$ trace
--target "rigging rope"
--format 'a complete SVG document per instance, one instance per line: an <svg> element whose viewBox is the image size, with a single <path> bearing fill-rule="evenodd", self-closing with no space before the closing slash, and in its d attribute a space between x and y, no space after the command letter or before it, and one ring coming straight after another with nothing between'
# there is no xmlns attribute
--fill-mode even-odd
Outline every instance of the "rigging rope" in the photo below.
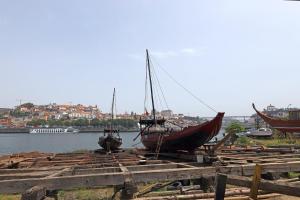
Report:
<svg viewBox="0 0 300 200"><path fill-rule="evenodd" d="M152 66L151 74L153 78L154 77L152 80L153 82L153 92L155 100L155 102L159 102L160 106L161 106L161 110L163 110L164 107L161 99L161 96L157 87L157 84L159 84L159 82L157 78L158 77L155 77L154 67L153 66L151 62L150 60L150 66ZM158 106L157 104L156 106Z"/></svg>
<svg viewBox="0 0 300 200"><path fill-rule="evenodd" d="M158 100L161 107L160 111L161 110L163 110L163 106L161 98L157 88L156 84L154 84L154 93L156 100Z"/></svg>
<svg viewBox="0 0 300 200"><path fill-rule="evenodd" d="M157 82L161 93L165 104L168 110L170 110L170 109L167 102L162 88L160 83L156 72L154 67L153 66L152 70L153 68L154 76ZM151 65L153 65L151 59L150 61Z"/></svg>
<svg viewBox="0 0 300 200"><path fill-rule="evenodd" d="M178 85L182 88L188 93L192 96L202 104L204 105L211 110L217 113L217 111L202 100L191 92L191 91L186 88L174 78L156 61L153 57L154 56L151 56L152 58L159 67L161 69L166 73L168 77L172 80Z"/></svg>

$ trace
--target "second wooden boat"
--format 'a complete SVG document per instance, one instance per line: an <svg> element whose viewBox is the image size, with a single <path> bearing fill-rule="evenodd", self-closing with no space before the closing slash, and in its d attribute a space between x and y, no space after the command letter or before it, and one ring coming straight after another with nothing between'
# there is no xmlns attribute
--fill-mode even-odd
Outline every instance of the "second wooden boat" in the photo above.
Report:
<svg viewBox="0 0 300 200"><path fill-rule="evenodd" d="M269 116L257 110L254 104L254 102L252 105L254 110L256 111L257 115L261 117L264 121L272 127L284 133L288 133L287 132L291 133L296 132L300 132L300 120L293 120L274 118Z"/></svg>

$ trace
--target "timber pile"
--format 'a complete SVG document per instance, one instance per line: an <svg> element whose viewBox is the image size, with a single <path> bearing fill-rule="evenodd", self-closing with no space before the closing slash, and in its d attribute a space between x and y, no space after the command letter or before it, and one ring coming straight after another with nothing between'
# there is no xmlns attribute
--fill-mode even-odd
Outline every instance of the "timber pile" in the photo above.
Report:
<svg viewBox="0 0 300 200"><path fill-rule="evenodd" d="M135 200L184 200L199 199L203 199L207 200L209 199L213 200L215 196L215 193L202 193L186 194L174 195L166 196L162 196L158 191L155 195L155 196L139 198L135 198ZM249 189L237 189L233 190L231 189L227 189L225 193L225 200L232 199L240 200L245 199L250 199L247 195L251 194ZM281 196L280 194L272 193L268 194L262 194L258 195L258 199L267 199L276 197Z"/></svg>
<svg viewBox="0 0 300 200"><path fill-rule="evenodd" d="M104 167L118 167L120 163L128 165L135 165L139 163L143 157L133 154L126 152L121 152L110 154L96 153L92 152L74 153L60 153L56 154L50 153L31 152L29 153L24 153L8 155L0 157L0 169L17 168L29 168L52 167L56 167L60 166L65 167L87 165L94 165ZM161 163L164 161L150 160L146 163Z"/></svg>
<svg viewBox="0 0 300 200"><path fill-rule="evenodd" d="M287 162L300 161L300 153L299 151L292 148L275 148L253 147L248 148L250 147L244 148L238 147L235 147L231 148L222 148L218 154L218 158L224 162L224 163L231 164L236 164L259 163L282 163Z"/></svg>
<svg viewBox="0 0 300 200"><path fill-rule="evenodd" d="M138 194L134 185L141 183L165 181L171 181L197 179L205 177L213 177L218 173L227 176L227 184L236 185L240 187L250 187L252 180L245 176L252 176L257 162L261 167L261 174L292 172L296 172L300 171L300 153L296 152L292 153L272 152L242 151L239 148L239 153L232 151L224 151L217 155L223 164L210 166L201 164L194 162L184 162L180 159L164 160L148 160L142 155L137 153L123 152L104 154L92 152L49 154L35 152L25 154L6 156L0 157L0 162L5 164L0 166L0 194L22 193L25 195L43 195L45 191L50 191L103 186L125 187L129 191ZM262 181L259 189L265 191L300 196L300 193L292 193L287 191L300 190L299 178L282 181ZM194 191L178 192L180 193L165 192L167 196L162 197L163 194L159 194L151 191L157 197L149 197L139 196L139 199L155 199L159 200L164 199L209 199L214 197L212 193L204 193L199 188ZM224 194L228 198L234 198L238 196L242 199L248 199L249 189L227 189ZM258 193L258 199L274 197L278 194ZM13 168L5 163L12 161L19 164Z"/></svg>
<svg viewBox="0 0 300 200"><path fill-rule="evenodd" d="M36 162L36 160L41 159L46 159L49 157L53 156L53 154L51 153L30 152L29 152L27 153L23 153L8 155L0 156L0 169L3 168L18 168L27 167L31 165L29 164Z"/></svg>

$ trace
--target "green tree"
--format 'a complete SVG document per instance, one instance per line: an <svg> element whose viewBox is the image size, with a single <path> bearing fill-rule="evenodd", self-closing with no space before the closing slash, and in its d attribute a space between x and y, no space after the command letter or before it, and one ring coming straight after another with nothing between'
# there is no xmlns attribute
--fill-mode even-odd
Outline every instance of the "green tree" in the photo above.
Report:
<svg viewBox="0 0 300 200"><path fill-rule="evenodd" d="M72 125L81 127L82 126L88 126L89 124L88 120L86 119L80 118L82 119L78 119L74 121L73 121Z"/></svg>
<svg viewBox="0 0 300 200"><path fill-rule="evenodd" d="M16 109L10 112L10 114L11 116L16 117L23 117L28 116L31 114L28 112L23 112L17 109Z"/></svg>
<svg viewBox="0 0 300 200"><path fill-rule="evenodd" d="M67 120L65 121L64 122L64 126L71 126L71 122Z"/></svg>
<svg viewBox="0 0 300 200"><path fill-rule="evenodd" d="M27 122L27 126L43 126L47 124L47 121L43 119L34 119L31 121Z"/></svg>
<svg viewBox="0 0 300 200"><path fill-rule="evenodd" d="M95 119L97 118L93 119L92 119L90 123L90 125L95 126L99 126L101 124L99 119Z"/></svg>
<svg viewBox="0 0 300 200"><path fill-rule="evenodd" d="M245 127L239 122L233 122L231 123L225 128L226 132L231 133L239 133L245 131Z"/></svg>

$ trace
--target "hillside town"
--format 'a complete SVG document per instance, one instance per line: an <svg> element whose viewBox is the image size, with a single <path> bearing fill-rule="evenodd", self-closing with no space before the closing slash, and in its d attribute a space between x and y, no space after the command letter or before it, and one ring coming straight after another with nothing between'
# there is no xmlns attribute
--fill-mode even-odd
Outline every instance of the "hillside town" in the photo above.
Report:
<svg viewBox="0 0 300 200"><path fill-rule="evenodd" d="M102 112L100 108L96 105L85 105L79 104L75 105L71 104L59 104L53 103L46 105L35 105L31 103L24 103L12 109L10 108L0 108L0 128L20 128L29 127L50 125L51 126L85 126L89 125L94 126L101 126L105 125L105 122L111 119L111 114ZM116 123L121 123L125 121L126 125L131 124L131 125L135 124L135 126L141 115L136 113L132 111L133 112L128 113L126 112L117 114L114 118L117 120ZM172 110L163 110L155 114L166 119L180 120L186 117L186 121L196 121L200 119L196 117L187 117L182 114L174 114Z"/></svg>
<svg viewBox="0 0 300 200"><path fill-rule="evenodd" d="M35 105L31 103L24 103L12 109L10 108L0 108L0 128L19 128L50 125L51 126L105 126L105 122L112 118L110 113L103 113L97 105L85 105L79 104L75 105L71 104L61 104L51 103L47 105ZM288 108L277 108L270 104L265 108L263 112L270 116L280 118L284 118L286 119L291 118L295 119L300 118L297 114L299 109L287 107ZM156 113L156 115L179 123L192 124L206 120L198 117L185 116L182 114L174 114L173 111L168 109ZM126 121L126 125L130 124L131 126L136 128L136 123L142 115L133 112L127 113L127 112L118 114L114 117L119 121L115 122L118 123ZM264 122L254 114L246 118L238 120L245 123L246 127L264 126ZM228 118L224 117L224 123L232 121L233 118Z"/></svg>
<svg viewBox="0 0 300 200"><path fill-rule="evenodd" d="M14 109L4 108L0 108L0 126L5 127L23 127L30 126L31 122L36 121L43 121L47 122L52 121L52 122L57 121L71 121L75 120L82 119L89 121L96 120L94 119L103 120L111 118L110 114L103 113L100 108L96 105L95 106L89 105L88 106L80 104L75 105L69 104L59 104L53 103L46 105L35 105L31 103L26 103L15 107ZM123 119L134 119L134 114L123 113L125 114L119 114L116 118Z"/></svg>

